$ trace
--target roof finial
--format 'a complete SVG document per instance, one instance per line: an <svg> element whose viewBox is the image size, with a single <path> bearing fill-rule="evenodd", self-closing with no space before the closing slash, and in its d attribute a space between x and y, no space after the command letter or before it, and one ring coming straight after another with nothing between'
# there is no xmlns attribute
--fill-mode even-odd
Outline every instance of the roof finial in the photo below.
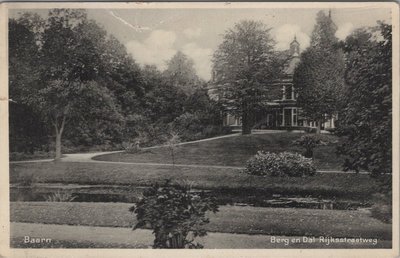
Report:
<svg viewBox="0 0 400 258"><path fill-rule="evenodd" d="M331 17L331 9L329 9L328 16L330 19Z"/></svg>
<svg viewBox="0 0 400 258"><path fill-rule="evenodd" d="M296 37L296 33L294 36L294 40L296 41L297 40Z"/></svg>

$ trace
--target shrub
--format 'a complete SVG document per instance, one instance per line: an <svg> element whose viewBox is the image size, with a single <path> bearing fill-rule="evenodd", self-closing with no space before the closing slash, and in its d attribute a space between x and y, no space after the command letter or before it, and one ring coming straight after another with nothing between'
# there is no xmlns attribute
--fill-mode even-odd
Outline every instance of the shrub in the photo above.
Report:
<svg viewBox="0 0 400 258"><path fill-rule="evenodd" d="M171 131L177 132L181 137L184 140L194 140L202 138L203 125L202 124L199 118L196 114L192 114L187 112L177 117L176 117L170 126L171 126Z"/></svg>
<svg viewBox="0 0 400 258"><path fill-rule="evenodd" d="M336 128L325 128L325 132L326 131L332 134L335 134L337 130Z"/></svg>
<svg viewBox="0 0 400 258"><path fill-rule="evenodd" d="M165 144L170 154L173 166L175 166L176 152L181 141L180 137L177 133L173 132L171 132L170 136L167 140Z"/></svg>
<svg viewBox="0 0 400 258"><path fill-rule="evenodd" d="M162 186L154 185L143 193L143 196L136 206L131 207L130 211L136 213L137 223L133 228L149 227L153 229L153 233L155 237L153 248L202 248L202 245L194 242L195 237L205 236L207 231L202 227L210 221L205 215L207 211L218 212L218 207L214 198L204 197L196 193L191 192L190 189L180 186L172 186L167 182Z"/></svg>
<svg viewBox="0 0 400 258"><path fill-rule="evenodd" d="M203 130L202 134L204 138L205 137L213 137L219 135L224 135L231 134L232 132L232 127L228 126L214 125L207 125Z"/></svg>
<svg viewBox="0 0 400 258"><path fill-rule="evenodd" d="M308 158L312 158L313 156L313 149L318 146L325 145L326 145L335 141L332 138L332 136L328 136L319 134L313 135L308 134L302 136L298 139L294 141L293 140L293 144L298 145L304 148L305 150L304 156Z"/></svg>
<svg viewBox="0 0 400 258"><path fill-rule="evenodd" d="M15 152L11 152L9 155L9 160L12 161L21 161L25 160L42 159L54 158L55 155L54 152L36 151L33 154L29 153Z"/></svg>
<svg viewBox="0 0 400 258"><path fill-rule="evenodd" d="M311 158L306 158L300 154L287 152L278 153L274 153L266 152L259 151L254 157L247 161L246 165L245 172L254 175L267 176L302 176L313 175L317 172Z"/></svg>
<svg viewBox="0 0 400 258"><path fill-rule="evenodd" d="M22 175L18 175L17 180L18 184L22 186L32 186L38 181L36 177L35 177L33 173L29 173L29 174Z"/></svg>
<svg viewBox="0 0 400 258"><path fill-rule="evenodd" d="M392 200L391 196L392 195L379 193L380 194L376 194L373 196L374 202L374 204L371 209L371 216L382 221L386 223L392 223Z"/></svg>
<svg viewBox="0 0 400 258"><path fill-rule="evenodd" d="M134 142L124 142L123 141L122 146L127 153L129 153L133 154L139 152L141 149L138 141Z"/></svg>
<svg viewBox="0 0 400 258"><path fill-rule="evenodd" d="M317 128L313 127L304 127L304 131L307 133L313 133L313 134L317 133Z"/></svg>
<svg viewBox="0 0 400 258"><path fill-rule="evenodd" d="M57 192L53 193L52 194L45 197L46 201L49 202L72 202L75 198L76 200L76 196L73 196L72 193L68 192L62 192L58 190Z"/></svg>

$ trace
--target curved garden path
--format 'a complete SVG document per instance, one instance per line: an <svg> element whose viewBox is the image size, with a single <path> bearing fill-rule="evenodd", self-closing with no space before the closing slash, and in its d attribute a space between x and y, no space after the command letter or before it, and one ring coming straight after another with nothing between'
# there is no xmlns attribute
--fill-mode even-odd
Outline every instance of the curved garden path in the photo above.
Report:
<svg viewBox="0 0 400 258"><path fill-rule="evenodd" d="M242 169L245 167L231 166L205 165L191 164L173 164L169 163L131 162L107 161L96 160L92 159L97 156L116 153L124 152L124 149L119 151L112 151L100 152L84 153L64 154L60 161L61 162L72 162L97 163L120 164L142 165L147 166L172 166L181 167L204 168L223 168ZM227 135L220 136L198 140L179 143L177 145L181 146L195 143L211 141L219 139L231 137L235 137L240 135L240 133L235 133ZM51 162L55 160L51 159L43 159L41 160L12 161L11 160L11 164L38 162ZM252 134L257 134L278 133L283 132L278 130L255 130ZM349 171L347 172L335 170L318 170L317 173L354 173L356 172ZM143 148L145 150L159 148L164 146L160 145L159 146L155 146ZM370 172L358 172L361 174L367 174Z"/></svg>

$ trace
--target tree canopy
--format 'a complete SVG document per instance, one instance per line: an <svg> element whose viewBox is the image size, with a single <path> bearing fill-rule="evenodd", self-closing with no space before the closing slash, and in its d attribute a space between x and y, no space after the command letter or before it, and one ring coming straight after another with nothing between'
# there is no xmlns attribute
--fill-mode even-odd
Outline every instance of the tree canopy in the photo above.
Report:
<svg viewBox="0 0 400 258"><path fill-rule="evenodd" d="M102 55L107 36L106 32L93 21L87 19L85 11L76 9L54 9L49 11L48 19L41 19L37 16L28 14L22 16L17 20L10 20L10 53L18 53L25 50L21 43L14 42L13 38L21 38L30 39L25 49L31 50L31 56L26 55L26 59L18 57L10 60L10 67L18 66L23 61L22 70L10 70L11 77L19 75L20 77L10 83L12 97L15 97L18 104L30 106L52 129L55 135L56 159L61 157L61 139L65 129L70 138L86 139L89 144L97 143L113 137L118 137L117 128L122 125L123 120L120 114L120 107L115 99L114 92L106 86L103 72L108 65L103 62ZM19 89L23 94L17 94ZM25 78L30 78L29 82Z"/></svg>
<svg viewBox="0 0 400 258"><path fill-rule="evenodd" d="M178 124L189 125L190 129L182 127L185 140L202 136L208 126L221 127L219 108L208 96L204 81L197 76L192 60L179 51L167 63L167 69L163 72L152 66L139 67L122 43L94 21L89 19L85 11L78 9L51 9L46 17L30 13L21 14L18 19L9 19L10 89L10 133L12 151L23 151L46 150L55 143L56 158L61 158L61 146L68 150L76 148L80 150L94 146L103 146L102 148L117 148L127 142L136 142L135 138L145 135L146 144L161 143L172 128L176 128ZM25 121L30 121L29 126L23 126ZM220 129L216 128L213 132L218 133Z"/></svg>
<svg viewBox="0 0 400 258"><path fill-rule="evenodd" d="M346 38L343 46L346 56L346 71L345 78L347 89L345 96L345 100L346 104L339 114L340 122L338 130L338 134L346 138L345 143L339 148L339 152L346 157L345 169L349 169L358 170L362 169L370 171L375 175L392 172L392 61L392 26L384 23L379 23L377 27L359 29Z"/></svg>
<svg viewBox="0 0 400 258"><path fill-rule="evenodd" d="M251 129L255 121L255 112L268 92L268 84L279 72L279 66L273 65L275 58L273 47L275 43L270 34L270 29L264 24L260 22L245 20L238 23L231 29L227 30L223 37L223 41L215 52L213 58L213 84L219 94L220 101L224 104L228 112L242 117L242 133L247 134L251 133Z"/></svg>
<svg viewBox="0 0 400 258"><path fill-rule="evenodd" d="M310 47L303 52L299 63L295 70L293 79L294 85L298 94L297 102L302 109L304 114L309 120L316 121L320 129L320 124L337 113L341 106L343 98L344 82L344 59L342 51L338 46L338 39L334 36L337 29L330 16L328 16L321 10L317 15L316 24L312 33Z"/></svg>
<svg viewBox="0 0 400 258"><path fill-rule="evenodd" d="M167 67L164 73L166 80L170 85L178 88L178 89L183 91L186 95L190 95L194 93L197 89L201 88L204 84L198 76L195 70L193 61L180 51L178 51L167 63Z"/></svg>

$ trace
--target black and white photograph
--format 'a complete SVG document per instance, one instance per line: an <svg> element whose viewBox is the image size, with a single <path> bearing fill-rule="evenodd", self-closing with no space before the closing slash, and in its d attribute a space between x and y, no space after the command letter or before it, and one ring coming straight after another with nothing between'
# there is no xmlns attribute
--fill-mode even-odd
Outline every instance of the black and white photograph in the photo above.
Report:
<svg viewBox="0 0 400 258"><path fill-rule="evenodd" d="M295 4L241 3L133 3L122 6L102 3L36 5L6 4L6 63L2 70L8 72L1 108L7 108L3 132L7 132L7 170L2 173L7 203L1 208L7 211L9 250L21 250L21 257L28 257L25 252L53 249L122 249L131 255L143 249L231 249L262 250L258 257L280 249L295 251L305 249L326 252L359 250L374 257L398 257L398 174L397 156L398 152L398 58L398 5L394 3L336 3Z"/></svg>

